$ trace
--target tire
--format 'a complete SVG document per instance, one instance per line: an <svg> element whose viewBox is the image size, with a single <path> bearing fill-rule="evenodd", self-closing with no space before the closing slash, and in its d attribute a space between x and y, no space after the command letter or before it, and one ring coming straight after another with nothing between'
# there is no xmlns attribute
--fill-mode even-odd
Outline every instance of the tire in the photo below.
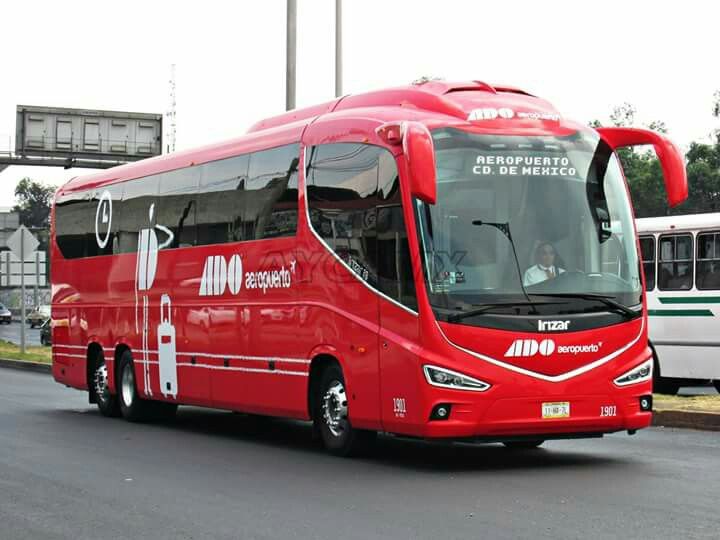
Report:
<svg viewBox="0 0 720 540"><path fill-rule="evenodd" d="M108 417L120 417L120 407L117 395L111 394L107 383L108 376L107 367L102 352L98 352L93 361L93 370L91 374L91 379L88 386L96 404L102 415ZM40 340L44 343L44 338Z"/></svg>
<svg viewBox="0 0 720 540"><path fill-rule="evenodd" d="M713 381L713 384L718 393L720 393L720 379L717 379Z"/></svg>
<svg viewBox="0 0 720 540"><path fill-rule="evenodd" d="M542 440L528 440L526 441L506 441L502 443L506 448L514 450L526 450L537 449L546 441Z"/></svg>
<svg viewBox="0 0 720 540"><path fill-rule="evenodd" d="M679 392L680 384L672 379L665 378L658 376L653 376L653 392L658 394L671 395L675 395Z"/></svg>
<svg viewBox="0 0 720 540"><path fill-rule="evenodd" d="M654 362L653 369L653 393L668 395L675 395L678 393L680 386L679 382L673 379L667 378L661 376L659 362L653 349Z"/></svg>
<svg viewBox="0 0 720 540"><path fill-rule="evenodd" d="M117 392L120 410L123 417L131 422L166 421L175 416L178 406L174 403L162 402L147 400L140 397L136 387L134 365L130 351L126 350L121 356L118 367L118 388Z"/></svg>
<svg viewBox="0 0 720 540"><path fill-rule="evenodd" d="M320 383L314 400L315 410L313 416L315 429L319 434L325 448L331 454L345 457L355 455L367 450L376 436L375 432L356 429L352 427L349 417L348 401L345 392L345 381L341 368L336 365L330 365L322 373Z"/></svg>

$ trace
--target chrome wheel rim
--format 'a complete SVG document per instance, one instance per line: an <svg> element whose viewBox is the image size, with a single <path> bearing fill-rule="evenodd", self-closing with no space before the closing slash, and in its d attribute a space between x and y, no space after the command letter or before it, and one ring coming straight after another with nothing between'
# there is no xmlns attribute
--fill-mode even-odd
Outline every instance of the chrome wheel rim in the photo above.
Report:
<svg viewBox="0 0 720 540"><path fill-rule="evenodd" d="M103 362L96 368L93 379L94 383L94 390L97 398L105 404L109 398L108 381L108 373L106 364Z"/></svg>
<svg viewBox="0 0 720 540"><path fill-rule="evenodd" d="M348 416L347 397L343 383L333 379L323 397L322 406L323 419L326 426L333 436L338 437L342 435L348 428Z"/></svg>
<svg viewBox="0 0 720 540"><path fill-rule="evenodd" d="M131 406L134 398L134 376L131 364L126 364L123 370L121 384L122 395L124 404L129 407Z"/></svg>

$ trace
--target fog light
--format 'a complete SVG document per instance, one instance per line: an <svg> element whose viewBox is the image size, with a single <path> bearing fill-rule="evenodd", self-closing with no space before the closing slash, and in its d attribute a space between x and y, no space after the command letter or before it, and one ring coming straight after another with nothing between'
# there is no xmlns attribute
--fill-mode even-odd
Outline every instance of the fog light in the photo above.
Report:
<svg viewBox="0 0 720 540"><path fill-rule="evenodd" d="M641 396L639 399L639 403L641 411L651 411L652 409L652 397L651 395L647 395L645 396Z"/></svg>
<svg viewBox="0 0 720 540"><path fill-rule="evenodd" d="M451 410L451 405L443 403L435 406L432 411L430 416L430 420L446 420L449 418Z"/></svg>

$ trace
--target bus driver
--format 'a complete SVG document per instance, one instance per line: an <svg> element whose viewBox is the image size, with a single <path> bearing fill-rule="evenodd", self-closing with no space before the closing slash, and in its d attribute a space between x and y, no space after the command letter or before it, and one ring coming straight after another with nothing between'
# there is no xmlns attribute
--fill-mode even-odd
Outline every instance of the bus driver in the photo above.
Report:
<svg viewBox="0 0 720 540"><path fill-rule="evenodd" d="M524 286L530 286L556 277L557 275L565 272L565 270L555 265L555 257L556 253L554 247L548 242L543 242L538 245L535 252L535 258L536 264L528 269L524 274L523 283Z"/></svg>

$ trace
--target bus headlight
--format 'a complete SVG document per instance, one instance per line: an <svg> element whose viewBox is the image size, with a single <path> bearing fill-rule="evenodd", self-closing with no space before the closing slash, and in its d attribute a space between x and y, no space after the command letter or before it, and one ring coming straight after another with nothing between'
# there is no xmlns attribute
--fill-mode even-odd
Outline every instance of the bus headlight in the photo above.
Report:
<svg viewBox="0 0 720 540"><path fill-rule="evenodd" d="M651 358L622 375L614 380L615 384L619 386L623 386L646 381L652 378L653 366L653 359Z"/></svg>
<svg viewBox="0 0 720 540"><path fill-rule="evenodd" d="M476 391L480 392L485 391L492 386L485 382L454 371L439 367L430 365L424 365L423 370L427 381L430 385L452 389Z"/></svg>

